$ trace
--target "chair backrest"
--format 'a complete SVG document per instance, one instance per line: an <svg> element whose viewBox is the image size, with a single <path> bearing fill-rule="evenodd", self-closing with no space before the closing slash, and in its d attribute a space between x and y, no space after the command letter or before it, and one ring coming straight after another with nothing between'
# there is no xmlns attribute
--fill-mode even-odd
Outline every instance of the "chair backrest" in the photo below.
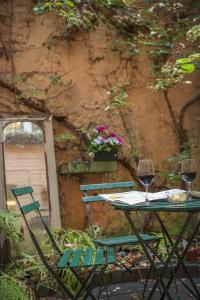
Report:
<svg viewBox="0 0 200 300"><path fill-rule="evenodd" d="M80 189L83 193L82 202L85 204L87 216L88 218L91 231L93 238L95 238L94 226L93 221L91 205L89 204L96 202L102 202L106 200L97 194L98 193L104 193L101 191L108 190L117 190L126 189L124 188L132 189L135 187L135 183L133 181L129 181L127 182L118 182L106 183L94 184L80 185ZM95 194L91 195L88 193L96 191L95 192Z"/></svg>
<svg viewBox="0 0 200 300"><path fill-rule="evenodd" d="M31 238L38 253L43 263L62 289L65 295L67 295L73 298L73 295L60 278L59 274L55 272L55 269L49 264L38 241L36 236L30 226L28 220L27 215L32 212L36 212L41 221L41 223L48 236L53 248L60 258L62 254L48 226L44 220L41 214L40 209L40 205L39 201L35 200L33 194L33 189L31 186L16 188L11 189L14 196L19 207L21 213L23 217ZM22 206L20 202L20 197L26 195L30 199L30 203L26 204L27 205Z"/></svg>
<svg viewBox="0 0 200 300"><path fill-rule="evenodd" d="M14 188L13 187L12 192L16 200L19 207L21 213L24 219L24 220L32 239L36 240L39 247L40 247L38 242L29 224L27 216L28 213L35 211L37 215L40 219L43 226L50 240L55 251L59 254L61 254L61 252L57 245L55 240L48 226L44 220L41 214L39 201L35 200L34 196L33 195L33 189L30 185L26 187ZM29 195L29 203L23 206L21 204L19 198L19 197Z"/></svg>

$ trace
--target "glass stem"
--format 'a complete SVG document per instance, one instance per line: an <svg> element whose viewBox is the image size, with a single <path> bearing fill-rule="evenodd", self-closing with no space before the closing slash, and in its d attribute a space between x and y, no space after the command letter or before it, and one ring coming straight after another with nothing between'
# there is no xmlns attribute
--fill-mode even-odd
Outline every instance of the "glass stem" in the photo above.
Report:
<svg viewBox="0 0 200 300"><path fill-rule="evenodd" d="M188 182L188 201L190 199L191 191L191 182Z"/></svg>
<svg viewBox="0 0 200 300"><path fill-rule="evenodd" d="M145 198L145 202L146 202L150 201L148 199L148 185L145 185L146 193Z"/></svg>

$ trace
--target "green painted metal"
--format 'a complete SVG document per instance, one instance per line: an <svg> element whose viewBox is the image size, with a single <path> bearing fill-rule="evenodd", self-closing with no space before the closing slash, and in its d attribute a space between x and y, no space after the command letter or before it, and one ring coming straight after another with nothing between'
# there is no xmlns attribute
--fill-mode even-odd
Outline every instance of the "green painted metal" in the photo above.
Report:
<svg viewBox="0 0 200 300"><path fill-rule="evenodd" d="M104 249L102 248L100 248L96 250L96 256L95 265L101 265L105 263L104 256Z"/></svg>
<svg viewBox="0 0 200 300"><path fill-rule="evenodd" d="M88 248L88 250L87 248L84 254L83 265L85 267L91 266L92 262L92 259L94 250L92 248Z"/></svg>
<svg viewBox="0 0 200 300"><path fill-rule="evenodd" d="M125 215L130 225L132 230L138 239L139 243L141 246L143 250L145 255L149 261L151 266L151 268L154 274L156 282L157 283L159 284L159 281L163 289L165 288L165 286L162 278L160 278L159 273L157 269L153 258L149 251L147 246L146 244L141 237L141 235L134 223L132 219L131 220L131 215L129 212L125 211ZM172 300L170 296L170 294L168 298L170 300ZM152 299L148 297L147 299L149 300Z"/></svg>
<svg viewBox="0 0 200 300"><path fill-rule="evenodd" d="M106 200L100 196L85 196L87 197L82 197L82 201L83 203L96 202L101 202Z"/></svg>
<svg viewBox="0 0 200 300"><path fill-rule="evenodd" d="M115 263L115 254L114 249L115 248L112 247L108 248L107 253L107 262L108 264L112 264Z"/></svg>
<svg viewBox="0 0 200 300"><path fill-rule="evenodd" d="M40 212L40 206L39 201L35 201L32 194L33 190L31 187L25 187L23 188L17 188L12 191L15 198L22 214L34 245L44 265L48 271L51 276L55 279L60 288L63 295L67 299L86 299L86 296L93 300L97 299L91 292L93 285L93 279L97 271L98 266L94 265L95 259L95 255L92 255L97 252L92 249L67 249L62 255L61 249L59 249L50 230L44 220ZM25 215L32 211L35 211L40 219L52 244L52 247L60 258L60 260L57 266L53 266L52 264L49 264L48 260L42 250L40 244L37 240L37 237L32 229L29 225L29 221ZM70 268L71 271L77 279L81 287L78 292L74 295L68 287L65 280L63 280L61 273L57 272L56 267L59 269ZM90 276L86 279L81 278L79 273L75 269L80 265L84 268L83 261L85 262L85 266L91 267L91 272ZM28 204L24 206L21 206L18 196L26 195L24 194L28 194L31 198L33 202ZM102 273L104 272L107 266L107 256L100 264ZM94 258L91 257L94 256Z"/></svg>
<svg viewBox="0 0 200 300"><path fill-rule="evenodd" d="M69 259L73 252L73 250L71 249L69 249L65 251L59 262L57 266L59 268L65 268L69 266Z"/></svg>
<svg viewBox="0 0 200 300"><path fill-rule="evenodd" d="M114 250L113 248L109 248L106 252L103 248L99 248L95 250L91 248L88 248L84 250L82 249L78 249L74 250L70 249L66 250L60 260L57 267L60 268L69 268L86 267L99 266L107 264L113 264L115 261L115 255Z"/></svg>
<svg viewBox="0 0 200 300"><path fill-rule="evenodd" d="M74 250L73 256L70 263L70 267L75 268L79 266L79 262L83 253L83 250L81 249L76 249L78 250Z"/></svg>
<svg viewBox="0 0 200 300"><path fill-rule="evenodd" d="M102 239L95 239L94 242L95 243L99 245L106 246L114 246L126 244L138 244L138 240L136 236L134 235L129 235L127 236L123 236L110 238ZM145 234L141 234L141 238L146 242L155 241L161 239L159 237Z"/></svg>
<svg viewBox="0 0 200 300"><path fill-rule="evenodd" d="M39 209L40 205L41 204L37 201L35 201L31 203L21 207L21 211L23 215L24 213L24 215L31 212L32 211L37 210L35 209Z"/></svg>
<svg viewBox="0 0 200 300"><path fill-rule="evenodd" d="M88 197L87 192L92 191L98 191L112 189L119 189L130 188L130 189L134 188L135 184L132 180L127 182L118 182L106 183L94 184L80 185L80 190L83 191L84 197L82 197L82 202L87 204L88 205L93 202L105 202L106 200L100 196L98 195L93 196L93 195L89 196ZM130 235L117 237L113 237L102 239L95 239L95 236L92 228L92 221L91 210L87 211L87 212L90 223L91 228L94 241L95 244L103 247L104 246L112 246L123 245L134 244L138 244L139 242L136 236L134 235ZM153 235L143 235L142 238L143 238L145 242L156 241L160 240L161 239Z"/></svg>
<svg viewBox="0 0 200 300"><path fill-rule="evenodd" d="M33 191L32 187L30 186L26 186L28 187L13 188L12 187L12 191L15 196L15 197L24 195L30 193L34 192Z"/></svg>
<svg viewBox="0 0 200 300"><path fill-rule="evenodd" d="M117 202L117 201L112 203L112 206L117 209L127 211L154 211L173 212L195 212L200 211L200 199L190 200L187 201L183 203L172 203L165 199L158 200L150 202L150 204L141 203L136 205L130 205L123 203Z"/></svg>
<svg viewBox="0 0 200 300"><path fill-rule="evenodd" d="M133 188L135 185L135 183L131 181L132 182L118 182L108 183L92 184L84 185L80 185L80 189L81 191L85 191L102 190L109 189L126 188Z"/></svg>

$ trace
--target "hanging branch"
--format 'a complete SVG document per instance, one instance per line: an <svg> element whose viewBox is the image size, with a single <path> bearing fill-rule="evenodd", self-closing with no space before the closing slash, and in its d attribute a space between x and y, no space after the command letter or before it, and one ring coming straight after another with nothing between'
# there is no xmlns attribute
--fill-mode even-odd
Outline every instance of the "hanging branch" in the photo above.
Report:
<svg viewBox="0 0 200 300"><path fill-rule="evenodd" d="M164 93L164 98L166 102L170 115L170 116L172 120L174 132L179 139L180 137L180 133L179 129L180 131L179 125L176 119L176 115L175 115L174 111L170 102L170 100L168 96L168 90L165 90Z"/></svg>
<svg viewBox="0 0 200 300"><path fill-rule="evenodd" d="M187 110L187 109L200 100L200 91L197 91L199 92L195 95L183 105L180 111L179 115L179 119L178 124L179 122L179 128L183 128L184 127L183 122L184 124L184 117Z"/></svg>
<svg viewBox="0 0 200 300"><path fill-rule="evenodd" d="M23 95L23 91L16 87L16 85L7 82L1 79L0 80L0 86L1 86L6 89L15 94L20 98L20 103L25 106L29 108L32 108L38 112L53 114L51 113L53 112L49 110L46 105L46 100L33 98L34 97L30 97ZM84 151L85 145L89 144L88 143L88 139L85 133L83 133L70 122L68 116L62 117L64 116L58 116L54 115L54 119L61 125L65 127L70 131L74 133L79 139L80 141L79 148L80 154L83 159L84 155Z"/></svg>

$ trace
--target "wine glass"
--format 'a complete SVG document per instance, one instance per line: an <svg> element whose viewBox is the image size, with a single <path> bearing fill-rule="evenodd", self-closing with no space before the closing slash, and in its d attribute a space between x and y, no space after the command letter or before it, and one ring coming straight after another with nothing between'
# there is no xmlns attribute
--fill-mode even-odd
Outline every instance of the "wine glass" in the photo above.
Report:
<svg viewBox="0 0 200 300"><path fill-rule="evenodd" d="M137 171L137 174L140 181L145 188L146 192L146 196L145 199L146 203L149 203L148 196L147 198L148 192L148 188L149 186L153 181L155 173L154 168L153 161L150 159L145 159L143 160L139 160Z"/></svg>
<svg viewBox="0 0 200 300"><path fill-rule="evenodd" d="M181 162L181 175L182 179L186 184L187 182L188 192L188 200L189 200L191 192L191 184L194 179L195 179L196 175L196 164L194 159L186 159Z"/></svg>

